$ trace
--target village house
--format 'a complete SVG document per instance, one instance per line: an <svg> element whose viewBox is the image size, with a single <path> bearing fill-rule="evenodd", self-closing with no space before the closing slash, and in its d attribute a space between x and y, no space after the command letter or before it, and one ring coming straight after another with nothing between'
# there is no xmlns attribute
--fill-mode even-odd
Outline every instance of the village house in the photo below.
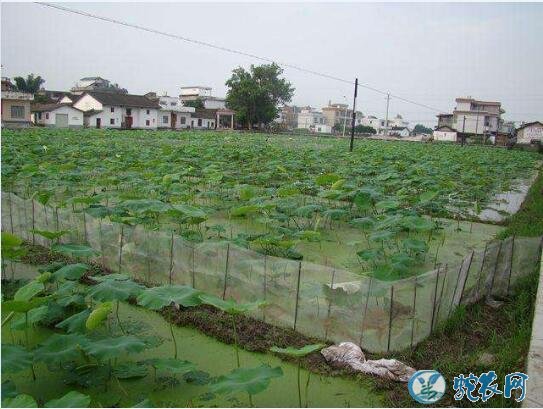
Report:
<svg viewBox="0 0 543 409"><path fill-rule="evenodd" d="M332 129L331 125L327 124L326 119L323 113L314 109L310 107L306 107L301 109L301 111L298 115L298 124L297 128L302 129L306 129L313 132L322 133L331 133Z"/></svg>
<svg viewBox="0 0 543 409"><path fill-rule="evenodd" d="M436 127L434 131L433 132L433 140L438 141L452 142L456 142L457 140L457 133L455 129L450 126L446 125L442 125L437 127Z"/></svg>
<svg viewBox="0 0 543 409"><path fill-rule="evenodd" d="M362 125L369 126L375 129L375 130L377 134L381 134L385 127L385 121L384 119L380 119L372 115L371 115L364 117L362 120Z"/></svg>
<svg viewBox="0 0 543 409"><path fill-rule="evenodd" d="M71 89L71 93L78 95L91 91L104 92L122 93L127 94L128 92L125 88L120 88L118 84L112 84L109 80L99 77L84 77L79 80Z"/></svg>
<svg viewBox="0 0 543 409"><path fill-rule="evenodd" d="M389 135L391 136L406 137L411 135L410 130L405 126L392 126L389 130Z"/></svg>
<svg viewBox="0 0 543 409"><path fill-rule="evenodd" d="M465 136L472 136L488 138L494 141L496 135L502 123L501 115L506 112L501 107L501 102L485 101L481 101L467 96L467 98L456 98L457 105L453 112L453 120L452 127Z"/></svg>
<svg viewBox="0 0 543 409"><path fill-rule="evenodd" d="M210 110L201 108L196 108L194 113L191 114L191 128L196 129L215 129L216 121L216 113L214 110Z"/></svg>
<svg viewBox="0 0 543 409"><path fill-rule="evenodd" d="M205 86L187 86L185 87L181 87L180 96L179 96L181 100L186 106L185 102L201 100L204 108L209 109L226 109L226 99L217 97L211 95L212 88Z"/></svg>
<svg viewBox="0 0 543 409"><path fill-rule="evenodd" d="M280 107L278 113L278 117L273 121L278 125L286 130L291 130L297 127L298 119L298 115L301 110L298 106L289 106L285 105Z"/></svg>
<svg viewBox="0 0 543 409"><path fill-rule="evenodd" d="M1 78L1 128L23 128L31 126L31 102L34 98L32 94L17 91L17 89L8 78Z"/></svg>
<svg viewBox="0 0 543 409"><path fill-rule="evenodd" d="M516 133L516 140L518 144L530 144L539 142L539 143L543 144L543 123L539 121L534 122L526 123L517 128Z"/></svg>
<svg viewBox="0 0 543 409"><path fill-rule="evenodd" d="M69 104L37 104L32 106L31 110L32 112L32 121L35 125L48 127L61 128L82 128L84 124L84 115L83 111L73 107Z"/></svg>
<svg viewBox="0 0 543 409"><path fill-rule="evenodd" d="M149 99L142 95L136 95L108 92L94 92L85 92L76 102L73 107L85 112L84 123L86 127L101 128L136 129L157 129L158 124L157 122L160 105L155 101Z"/></svg>
<svg viewBox="0 0 543 409"><path fill-rule="evenodd" d="M191 107L184 107L182 101L177 97L172 97L167 95L157 96L155 92L145 93L145 97L153 101L158 102L160 109L158 112L158 123L157 127L160 129L178 129L189 128L191 125L191 114L195 112L195 108Z"/></svg>

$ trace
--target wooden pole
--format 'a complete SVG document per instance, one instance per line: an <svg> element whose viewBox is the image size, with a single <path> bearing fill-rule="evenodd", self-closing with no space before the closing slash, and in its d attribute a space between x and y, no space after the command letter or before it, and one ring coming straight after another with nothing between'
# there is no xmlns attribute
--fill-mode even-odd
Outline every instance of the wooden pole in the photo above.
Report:
<svg viewBox="0 0 543 409"><path fill-rule="evenodd" d="M299 265L297 280L296 296L295 305L295 309L294 320L293 329L296 330L298 313L299 298L300 284L301 272L302 264L300 260Z"/></svg>
<svg viewBox="0 0 543 409"><path fill-rule="evenodd" d="M222 298L224 300L226 295L227 283L228 277L229 257L230 243L227 243L227 247L226 262L225 269L224 282Z"/></svg>

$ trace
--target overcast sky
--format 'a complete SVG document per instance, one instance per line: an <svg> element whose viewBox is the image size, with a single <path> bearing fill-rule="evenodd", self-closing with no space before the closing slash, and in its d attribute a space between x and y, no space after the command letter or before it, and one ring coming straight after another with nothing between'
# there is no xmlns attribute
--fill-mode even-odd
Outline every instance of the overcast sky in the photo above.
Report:
<svg viewBox="0 0 543 409"><path fill-rule="evenodd" d="M361 83L443 110L453 110L455 97L469 95L477 98L501 101L506 112L505 118L518 121L543 120L543 4L504 4L280 3L61 3L68 7L141 25L274 59L346 79L358 78ZM131 93L157 92L178 95L180 85L210 85L217 96L224 96L226 89L224 83L233 68L259 62L248 58L65 12L30 3L1 3L1 51L2 75L10 77L35 73L46 79L45 88L66 91L80 78L86 76L101 76L119 84ZM284 73L296 89L293 102L298 105L325 106L329 101L344 102L344 95L352 104L352 86L287 68ZM413 124L419 122L434 126L436 112L391 98L390 115L401 114ZM368 90L360 90L357 108L365 114L383 116L387 105L384 96Z"/></svg>

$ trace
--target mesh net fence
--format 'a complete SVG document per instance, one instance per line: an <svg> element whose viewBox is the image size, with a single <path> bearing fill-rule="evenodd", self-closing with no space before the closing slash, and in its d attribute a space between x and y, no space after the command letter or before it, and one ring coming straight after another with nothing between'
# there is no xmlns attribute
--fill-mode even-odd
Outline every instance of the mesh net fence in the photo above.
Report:
<svg viewBox="0 0 543 409"><path fill-rule="evenodd" d="M133 226L114 223L71 208L51 208L35 201L22 199L14 194L4 193L2 197L2 229L35 244L49 246L54 243L35 232L41 230L66 230L66 234L58 240L63 243L85 243L100 253L93 259L112 272L123 272L150 285L180 284L190 286L225 299L232 299L241 303L264 300L265 307L250 313L253 317L274 325L291 328L309 336L335 342L352 341L373 352L395 351L414 346L425 338L441 323L447 320L458 305L475 302L486 297L502 298L511 294L518 279L534 271L540 261L542 237L510 237L502 241L489 242L483 250L470 252L459 265L438 265L434 271L396 281L382 281L335 267L269 256L223 241L190 242L171 232L150 230L141 225Z"/></svg>

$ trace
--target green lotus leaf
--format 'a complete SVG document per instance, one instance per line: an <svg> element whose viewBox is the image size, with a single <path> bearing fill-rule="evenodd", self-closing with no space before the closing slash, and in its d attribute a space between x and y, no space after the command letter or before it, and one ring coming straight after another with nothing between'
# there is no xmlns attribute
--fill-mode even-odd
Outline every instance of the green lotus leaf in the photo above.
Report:
<svg viewBox="0 0 543 409"><path fill-rule="evenodd" d="M75 244L56 244L51 247L52 251L60 253L67 256L74 257L90 257L95 256L99 254L99 252L95 250L91 247L85 245Z"/></svg>
<svg viewBox="0 0 543 409"><path fill-rule="evenodd" d="M324 186L331 185L341 179L339 175L332 173L328 173L320 175L315 179L315 183L320 186Z"/></svg>
<svg viewBox="0 0 543 409"><path fill-rule="evenodd" d="M130 280L120 281L109 279L101 282L92 287L88 292L88 295L94 299L101 302L107 301L118 300L124 301L133 296L138 296L145 287Z"/></svg>
<svg viewBox="0 0 543 409"><path fill-rule="evenodd" d="M196 370L196 365L188 361L180 360L172 358L160 358L149 360L150 364L158 370L167 372L175 374L182 374Z"/></svg>
<svg viewBox="0 0 543 409"><path fill-rule="evenodd" d="M12 398L16 396L17 396L16 386L12 380L6 380L1 382L1 394L2 398Z"/></svg>
<svg viewBox="0 0 543 409"><path fill-rule="evenodd" d="M246 206L241 206L230 210L230 215L233 217L244 217L250 214L256 213L260 210L259 206L255 205L244 205Z"/></svg>
<svg viewBox="0 0 543 409"><path fill-rule="evenodd" d="M40 282L36 281L30 281L29 283L18 289L14 296L14 301L29 301L44 290L44 284Z"/></svg>
<svg viewBox="0 0 543 409"><path fill-rule="evenodd" d="M49 300L50 296L45 296L43 297L36 297L28 301L12 300L6 301L2 303L2 308L3 312L27 312L33 309L38 307Z"/></svg>
<svg viewBox="0 0 543 409"><path fill-rule="evenodd" d="M81 351L88 345L89 341L84 335L78 334L53 334L34 351L34 357L35 361L41 361L50 364L57 364L60 362L64 362L77 360L81 358Z"/></svg>
<svg viewBox="0 0 543 409"><path fill-rule="evenodd" d="M53 273L54 277L58 280L62 279L69 280L78 280L91 268L86 264L78 263L76 264L70 264L62 267Z"/></svg>
<svg viewBox="0 0 543 409"><path fill-rule="evenodd" d="M108 315L112 310L112 302L105 302L100 304L93 309L90 313L86 321L85 325L88 330L92 330L100 326L101 323L106 319Z"/></svg>
<svg viewBox="0 0 543 409"><path fill-rule="evenodd" d="M20 394L12 398L7 398L2 400L2 406L5 408L36 408L38 407L37 403L33 397L29 395L25 394Z"/></svg>
<svg viewBox="0 0 543 409"><path fill-rule="evenodd" d="M428 246L425 241L424 241L417 239L412 238L408 238L401 241L402 245L406 250L410 250L416 252L424 252L428 250Z"/></svg>
<svg viewBox="0 0 543 409"><path fill-rule="evenodd" d="M56 325L56 327L64 330L68 333L84 333L86 329L86 322L91 312L90 308L82 311L72 315Z"/></svg>
<svg viewBox="0 0 543 409"><path fill-rule="evenodd" d="M101 360L106 360L116 358L123 354L134 353L140 352L146 348L145 342L134 336L129 335L119 337L107 338L96 341L90 342L85 346L85 351L90 355Z"/></svg>
<svg viewBox="0 0 543 409"><path fill-rule="evenodd" d="M24 314L19 313L19 316L12 321L10 325L11 328L17 330L24 330L28 322L28 326L34 325L40 322L46 318L48 314L49 310L48 305L42 305L42 306L29 310L27 314L28 317Z"/></svg>
<svg viewBox="0 0 543 409"><path fill-rule="evenodd" d="M138 304L147 308L154 310L159 310L174 303L187 307L197 306L201 304L199 296L201 292L188 286L174 285L166 285L164 286L148 288L141 292L137 298Z"/></svg>
<svg viewBox="0 0 543 409"><path fill-rule="evenodd" d="M89 407L91 400L90 396L81 393L77 391L70 391L60 398L51 400L44 404L46 408L85 408Z"/></svg>
<svg viewBox="0 0 543 409"><path fill-rule="evenodd" d="M114 367L113 372L116 377L120 379L130 379L141 378L147 376L148 372L147 368L144 364L140 363L130 362L125 362Z"/></svg>
<svg viewBox="0 0 543 409"><path fill-rule="evenodd" d="M69 233L69 230L54 231L40 230L32 230L32 232L50 240L56 240L60 238L66 234Z"/></svg>
<svg viewBox="0 0 543 409"><path fill-rule="evenodd" d="M271 368L267 363L255 368L239 368L234 370L227 375L219 376L215 382L210 385L210 390L212 393L225 394L231 394L239 392L245 392L251 395L257 394L265 390L269 385L272 379L280 377L284 374L280 367Z"/></svg>
<svg viewBox="0 0 543 409"><path fill-rule="evenodd" d="M153 408L155 407L151 401L147 398L145 399L133 406L135 408Z"/></svg>
<svg viewBox="0 0 543 409"><path fill-rule="evenodd" d="M32 365L32 353L28 351L23 347L18 345L10 344L6 344L2 343L1 348L2 359L1 360L1 365L2 373L12 373L27 369Z"/></svg>
<svg viewBox="0 0 543 409"><path fill-rule="evenodd" d="M350 224L357 228L364 230L370 230L374 227L375 223L374 219L370 217L364 217L362 218L357 218L350 221Z"/></svg>
<svg viewBox="0 0 543 409"><path fill-rule="evenodd" d="M282 348L274 346L275 347L270 348L270 351L281 354L294 357L303 357L309 354L317 351L321 349L326 345L323 344L314 344L310 345L306 345L301 348L296 348L292 347Z"/></svg>

